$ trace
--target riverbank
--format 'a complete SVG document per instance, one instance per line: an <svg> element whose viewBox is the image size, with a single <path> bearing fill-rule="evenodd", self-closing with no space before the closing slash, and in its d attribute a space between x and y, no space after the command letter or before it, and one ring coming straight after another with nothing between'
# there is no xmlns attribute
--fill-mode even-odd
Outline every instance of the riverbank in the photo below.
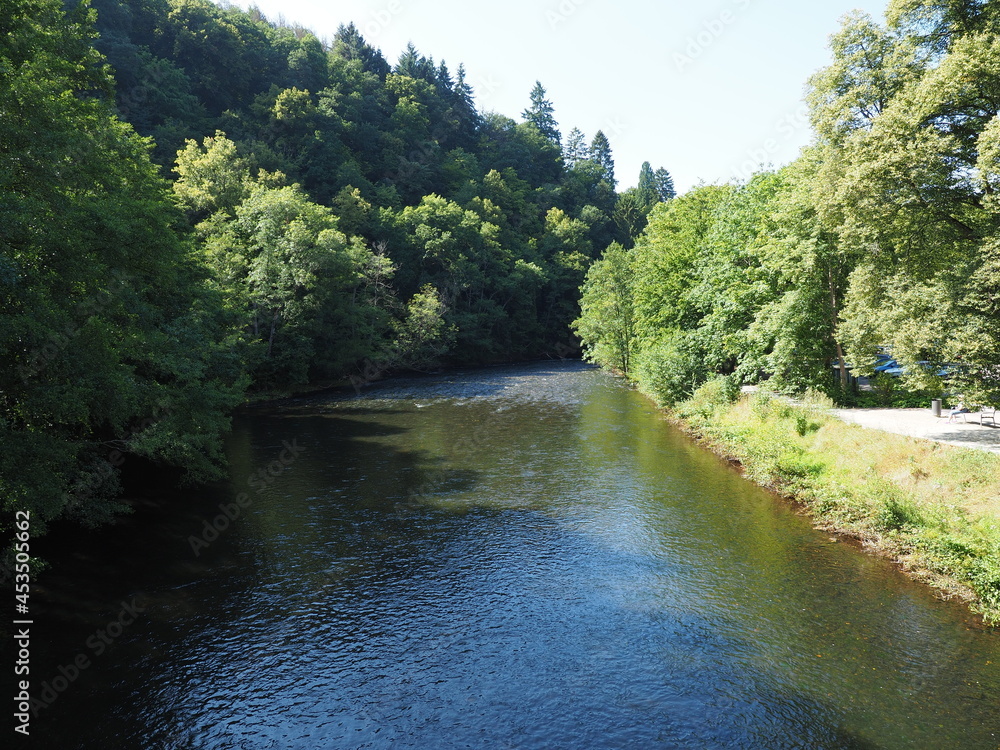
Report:
<svg viewBox="0 0 1000 750"><path fill-rule="evenodd" d="M1000 624L1000 456L990 452L962 448L925 439L867 428L838 419L828 399L815 395L796 405L763 392L739 397L734 403L722 382L711 382L669 413L679 427L699 438L717 453L740 464L748 478L800 503L824 530L858 539L867 549L893 559L911 575L937 588L945 598L961 598L990 625Z"/></svg>

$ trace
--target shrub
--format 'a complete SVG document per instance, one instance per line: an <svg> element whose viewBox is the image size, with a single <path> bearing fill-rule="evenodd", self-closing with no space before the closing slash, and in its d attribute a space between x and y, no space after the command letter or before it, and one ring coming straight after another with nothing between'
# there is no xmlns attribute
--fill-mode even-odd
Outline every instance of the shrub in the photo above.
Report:
<svg viewBox="0 0 1000 750"><path fill-rule="evenodd" d="M765 391L757 391L754 395L751 401L751 410L756 417L763 421L767 419L770 414L773 397L771 394Z"/></svg>
<svg viewBox="0 0 1000 750"><path fill-rule="evenodd" d="M829 395L817 389L809 388L804 393L802 399L803 405L811 410L818 411L825 411L834 408L834 401Z"/></svg>
<svg viewBox="0 0 1000 750"><path fill-rule="evenodd" d="M709 377L704 354L697 342L683 333L679 333L650 347L638 356L635 371L641 389L652 397L662 406L672 406L690 397Z"/></svg>
<svg viewBox="0 0 1000 750"><path fill-rule="evenodd" d="M740 390L734 378L727 376L718 376L707 382L696 390L692 397L679 406L678 411L684 417L696 415L706 419L712 417L719 408L732 404L740 394Z"/></svg>
<svg viewBox="0 0 1000 750"><path fill-rule="evenodd" d="M877 530L886 531L898 531L908 529L916 529L925 525L925 520L920 509L912 499L904 496L897 485L881 477L869 479L864 489L873 502L874 511L873 524Z"/></svg>

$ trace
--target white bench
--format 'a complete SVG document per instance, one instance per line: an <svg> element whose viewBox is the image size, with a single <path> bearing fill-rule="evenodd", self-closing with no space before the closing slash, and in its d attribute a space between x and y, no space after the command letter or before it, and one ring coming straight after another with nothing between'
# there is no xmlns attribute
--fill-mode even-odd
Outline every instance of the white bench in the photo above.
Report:
<svg viewBox="0 0 1000 750"><path fill-rule="evenodd" d="M980 424L985 426L987 420L995 426L997 426L995 418L996 407L991 407L983 406L980 410Z"/></svg>

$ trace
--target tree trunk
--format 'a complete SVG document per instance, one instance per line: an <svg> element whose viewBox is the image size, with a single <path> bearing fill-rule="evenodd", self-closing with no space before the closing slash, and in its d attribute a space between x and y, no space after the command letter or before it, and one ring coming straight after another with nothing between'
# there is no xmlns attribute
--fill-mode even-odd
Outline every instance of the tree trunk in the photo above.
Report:
<svg viewBox="0 0 1000 750"><path fill-rule="evenodd" d="M280 318L280 312L275 312L272 319L267 350L267 358L270 358L272 354L273 344L277 323Z"/></svg>
<svg viewBox="0 0 1000 750"><path fill-rule="evenodd" d="M843 349L838 336L838 319L839 315L838 304L832 269L828 271L828 280L830 292L832 323L832 330L831 334L835 344L837 353L841 387L846 392L848 385L848 375L844 353Z"/></svg>

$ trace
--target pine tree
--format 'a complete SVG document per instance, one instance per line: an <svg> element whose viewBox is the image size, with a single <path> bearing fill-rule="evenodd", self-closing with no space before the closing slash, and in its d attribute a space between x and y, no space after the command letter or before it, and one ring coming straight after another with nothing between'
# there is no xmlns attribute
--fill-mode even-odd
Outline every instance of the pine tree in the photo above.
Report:
<svg viewBox="0 0 1000 750"><path fill-rule="evenodd" d="M657 189L655 174L649 161L642 163L637 187L638 191L638 197L642 204L647 207L652 205L660 201L659 193Z"/></svg>
<svg viewBox="0 0 1000 750"><path fill-rule="evenodd" d="M377 75L384 80L390 71L390 67L380 51L372 47L367 43L354 24L350 22L347 26L341 25L338 29L334 41L333 50L336 55L348 60L360 60L364 69Z"/></svg>
<svg viewBox="0 0 1000 750"><path fill-rule="evenodd" d="M590 148L589 159L593 161L600 167L603 179L613 188L616 186L615 169L610 143L604 133L599 130L591 143Z"/></svg>
<svg viewBox="0 0 1000 750"><path fill-rule="evenodd" d="M412 41L407 43L406 49L400 55L393 71L396 74L415 78L419 77L421 68L421 57Z"/></svg>
<svg viewBox="0 0 1000 750"><path fill-rule="evenodd" d="M530 94L531 106L523 112L522 116L526 122L533 124L545 137L557 145L561 144L561 136L558 129L558 124L553 116L554 110L553 104L546 97L546 91L540 82L537 81Z"/></svg>
<svg viewBox="0 0 1000 750"><path fill-rule="evenodd" d="M567 169L573 168L577 163L590 157L584 134L579 128L575 127L569 133L563 153L564 162Z"/></svg>
<svg viewBox="0 0 1000 750"><path fill-rule="evenodd" d="M477 133L481 124L481 117L475 105L473 87L467 82L464 64L460 64L457 71L457 77L452 90L451 98L459 126L459 144L469 148L473 147Z"/></svg>
<svg viewBox="0 0 1000 750"><path fill-rule="evenodd" d="M457 78L453 90L456 95L468 110L475 110L474 93L473 87L467 81L467 73L465 69L464 64L460 64L457 71Z"/></svg>
<svg viewBox="0 0 1000 750"><path fill-rule="evenodd" d="M455 85L454 81L445 62L443 60L438 67L435 75L435 79L437 90L441 93L451 92Z"/></svg>
<svg viewBox="0 0 1000 750"><path fill-rule="evenodd" d="M676 192L672 177L666 169L661 167L657 169L654 175L655 179L655 188L658 195L658 199L663 202L669 201L676 197Z"/></svg>

